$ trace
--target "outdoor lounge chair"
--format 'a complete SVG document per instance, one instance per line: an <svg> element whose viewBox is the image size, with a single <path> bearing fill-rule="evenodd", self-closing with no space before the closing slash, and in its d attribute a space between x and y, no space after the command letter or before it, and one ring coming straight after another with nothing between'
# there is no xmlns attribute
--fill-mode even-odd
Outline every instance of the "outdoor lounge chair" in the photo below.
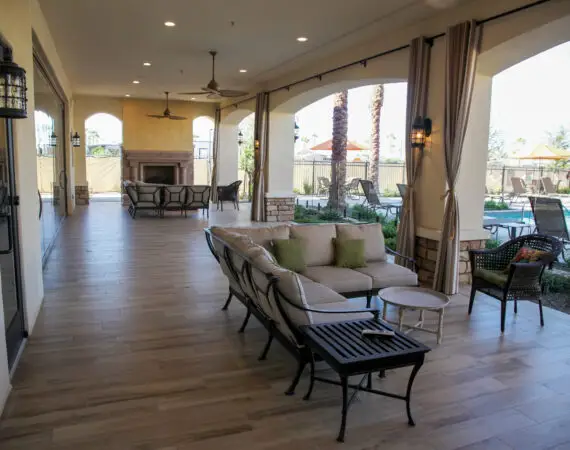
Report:
<svg viewBox="0 0 570 450"><path fill-rule="evenodd" d="M318 195L323 195L328 196L330 188L330 180L326 177L318 177L317 180L318 183L317 192Z"/></svg>
<svg viewBox="0 0 570 450"><path fill-rule="evenodd" d="M501 301L501 332L504 332L505 326L506 306L508 301L513 300L515 315L517 311L517 300L534 300L538 302L540 315L540 325L544 325L541 297L542 293L541 281L545 268L554 262L562 250L562 245L558 239L548 236L536 234L519 237L507 242L495 249L473 250L469 252L471 266L473 271L471 292L468 313L471 314L475 297L476 291L480 291ZM510 263L519 250L524 247L549 252L539 262Z"/></svg>
<svg viewBox="0 0 570 450"><path fill-rule="evenodd" d="M398 217L401 206L400 204L390 203L384 203L380 201L380 197L377 191L374 186L372 181L360 179L360 184L364 193L365 199L363 202L363 206L366 206L372 209L380 209L385 210L386 214L385 213L386 218L389 214L393 214L396 217Z"/></svg>
<svg viewBox="0 0 570 450"><path fill-rule="evenodd" d="M407 184L400 184L400 182L397 186L399 193L403 200L406 194L407 188Z"/></svg>
<svg viewBox="0 0 570 450"><path fill-rule="evenodd" d="M559 198L545 197L529 197L534 219L537 233L557 238L562 242L563 248L563 258L567 257L565 247L570 246L570 237L566 221L564 206Z"/></svg>
<svg viewBox="0 0 570 450"><path fill-rule="evenodd" d="M510 199L509 205L516 201L522 197L528 197L529 193L527 188L522 178L518 177L511 177L511 181L513 189L509 195Z"/></svg>
<svg viewBox="0 0 570 450"><path fill-rule="evenodd" d="M558 188L560 184L561 180L555 185L550 177L542 177L541 180L542 186L545 194L551 196L557 196L564 195L559 193L558 192Z"/></svg>

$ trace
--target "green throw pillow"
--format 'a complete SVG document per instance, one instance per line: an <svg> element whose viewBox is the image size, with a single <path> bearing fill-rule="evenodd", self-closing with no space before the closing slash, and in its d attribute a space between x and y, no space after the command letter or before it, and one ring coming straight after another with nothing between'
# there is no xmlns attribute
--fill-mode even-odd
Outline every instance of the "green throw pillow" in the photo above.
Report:
<svg viewBox="0 0 570 450"><path fill-rule="evenodd" d="M302 240L298 239L277 239L273 241L273 251L278 263L283 267L294 272L303 272L306 268L304 253L304 248Z"/></svg>
<svg viewBox="0 0 570 450"><path fill-rule="evenodd" d="M335 253L335 265L338 267L355 269L354 268L366 267L365 252L365 239L334 239Z"/></svg>

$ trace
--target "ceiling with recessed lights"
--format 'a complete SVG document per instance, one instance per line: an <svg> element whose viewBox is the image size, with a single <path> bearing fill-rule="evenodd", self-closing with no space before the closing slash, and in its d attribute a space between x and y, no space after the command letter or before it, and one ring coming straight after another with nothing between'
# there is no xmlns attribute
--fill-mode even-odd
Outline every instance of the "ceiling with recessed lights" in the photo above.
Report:
<svg viewBox="0 0 570 450"><path fill-rule="evenodd" d="M314 60L370 37L372 33L379 34L437 13L432 0L273 0L65 0L39 0L74 92L78 94L151 98L161 98L165 90L172 91L172 98L182 98L176 92L197 91L211 79L211 61L208 51L214 49L219 52L216 61L216 78L222 89L253 90L256 85L287 73L301 62ZM196 100L205 100L205 96L197 96ZM166 22L173 22L175 26L166 26ZM445 0L456 3L466 0Z"/></svg>

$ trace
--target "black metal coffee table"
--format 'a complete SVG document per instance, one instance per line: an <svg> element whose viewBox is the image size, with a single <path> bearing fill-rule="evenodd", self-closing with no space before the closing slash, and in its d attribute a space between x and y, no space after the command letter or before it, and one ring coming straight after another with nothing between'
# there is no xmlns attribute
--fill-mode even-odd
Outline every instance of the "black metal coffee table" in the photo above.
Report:
<svg viewBox="0 0 570 450"><path fill-rule="evenodd" d="M393 330L390 326L383 322L375 319L366 319L332 323L309 325L301 327L305 343L311 350L313 355L317 355L329 364L332 369L338 373L341 382L315 376L314 357L311 362L311 378L309 388L304 398L308 400L312 392L315 380L323 382L342 386L342 416L340 429L337 441L344 442L347 412L349 407L357 392L362 391L398 399L405 400L409 426L414 426L410 406L411 391L413 382L424 361L425 354L431 349L402 333L395 331L396 335L392 338L361 337L362 329ZM379 372L382 377L385 370L399 368L407 366L413 366L407 387L406 395L400 395L373 389L371 376L372 372ZM361 381L357 384L348 384L348 377L355 375L364 375ZM355 389L349 400L348 396L348 386Z"/></svg>

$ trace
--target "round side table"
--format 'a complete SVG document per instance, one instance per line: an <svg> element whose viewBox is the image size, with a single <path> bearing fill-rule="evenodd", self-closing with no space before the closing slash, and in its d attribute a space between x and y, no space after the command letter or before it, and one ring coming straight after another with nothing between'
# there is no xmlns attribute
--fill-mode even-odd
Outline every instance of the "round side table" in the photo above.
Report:
<svg viewBox="0 0 570 450"><path fill-rule="evenodd" d="M378 294L379 298L383 300L383 320L398 325L399 331L403 331L405 327L408 333L413 330L418 330L431 333L437 335L437 343L440 344L443 336L443 321L444 309L449 303L449 297L441 293L426 288L414 287L389 287L381 290ZM438 313L438 326L435 330L424 327L424 315L425 311L432 311ZM406 310L420 310L420 316L419 321L414 325L404 324L404 314ZM387 305L389 304L398 307L398 322L387 321Z"/></svg>

